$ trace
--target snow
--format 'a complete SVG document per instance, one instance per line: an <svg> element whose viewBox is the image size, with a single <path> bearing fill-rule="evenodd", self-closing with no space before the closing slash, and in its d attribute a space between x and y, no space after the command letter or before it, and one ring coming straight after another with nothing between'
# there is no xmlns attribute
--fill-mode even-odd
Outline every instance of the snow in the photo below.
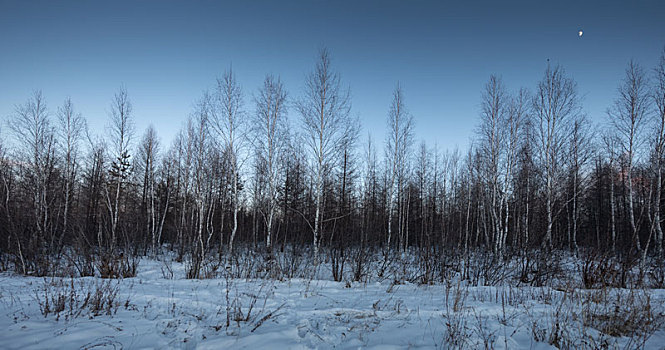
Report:
<svg viewBox="0 0 665 350"><path fill-rule="evenodd" d="M138 277L119 280L102 280L94 277L78 278L35 278L3 273L0 280L0 349L167 349L237 349L282 348L296 349L363 348L373 349L444 348L549 349L554 347L595 348L600 346L660 349L665 348L663 321L664 290L559 290L548 287L475 287L456 281L441 285L396 284L389 280L361 283L337 282L321 279L266 280L221 278L197 280L184 279L185 265L173 262L174 279L163 278L161 261L145 259L140 262ZM95 312L80 302L88 292L99 288L117 292L112 307ZM619 329L616 322L628 324L627 316L654 325L653 330L647 333L609 334L611 329ZM59 292L69 296L65 310L44 316L42 312L45 292L55 296ZM646 322L637 306L649 302L653 318ZM79 304L72 302L71 291L75 291ZM597 311L594 317L584 322L584 317Z"/></svg>

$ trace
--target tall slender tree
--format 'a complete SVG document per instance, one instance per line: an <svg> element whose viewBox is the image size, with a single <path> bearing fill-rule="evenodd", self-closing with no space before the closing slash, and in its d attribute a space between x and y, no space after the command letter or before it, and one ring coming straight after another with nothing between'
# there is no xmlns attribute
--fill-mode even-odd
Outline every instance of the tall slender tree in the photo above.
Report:
<svg viewBox="0 0 665 350"><path fill-rule="evenodd" d="M397 204L398 218L398 223L402 222L404 213L400 208L403 204L401 202L404 196L404 191L407 173L407 164L409 155L413 141L413 130L414 124L413 117L406 108L404 98L404 94L399 83L398 83L393 93L393 97L387 119L388 131L385 151L388 170L387 199L387 248L391 245L393 233L393 215ZM404 252L407 242L404 241L402 225L398 225L398 248Z"/></svg>
<svg viewBox="0 0 665 350"><path fill-rule="evenodd" d="M559 203L563 164L563 159L565 155L564 148L568 141L572 121L581 113L581 104L577 90L577 86L573 79L566 76L565 71L559 65L553 68L548 64L544 76L538 84L533 99L533 113L536 135L537 158L540 166L544 184L544 189L546 220L546 227L545 234L542 240L542 246L551 249L553 245L553 224L563 208Z"/></svg>
<svg viewBox="0 0 665 350"><path fill-rule="evenodd" d="M256 154L258 159L263 165L267 179L267 188L264 193L266 198L264 199L265 209L263 214L266 227L266 245L269 251L272 252L273 238L273 224L278 204L278 193L279 185L283 180L279 177L284 173L282 169L285 151L287 146L286 123L287 108L286 103L287 94L280 79L268 74L265 79L263 85L255 99L256 111L254 126L256 141Z"/></svg>
<svg viewBox="0 0 665 350"><path fill-rule="evenodd" d="M32 96L26 103L16 106L14 115L10 120L9 127L13 131L18 147L18 158L22 162L20 168L24 182L29 194L30 202L28 207L32 213L32 218L28 227L34 234L28 237L27 241L22 242L22 237L16 236L23 272L28 273L23 253L32 253L31 261L43 254L46 259L54 252L54 215L52 206L53 196L49 183L52 174L55 168L55 133L50 121L44 97L40 91L35 91ZM47 271L37 271L38 274L43 274ZM22 250L21 243L26 249Z"/></svg>
<svg viewBox="0 0 665 350"><path fill-rule="evenodd" d="M111 252L115 249L117 241L121 211L120 209L123 190L131 172L130 156L130 144L133 137L134 129L132 117L132 105L125 87L123 85L114 96L111 104L110 125L110 129L112 160L110 172L110 183L105 187L106 197L106 204L110 219L110 235L105 243Z"/></svg>
<svg viewBox="0 0 665 350"><path fill-rule="evenodd" d="M320 247L324 217L323 207L324 183L334 164L343 134L344 127L347 123L351 106L349 90L342 87L340 75L333 70L328 50L322 49L319 53L314 71L307 76L303 96L296 102L296 107L301 117L304 138L311 160L314 182L315 211L314 224L312 228L314 252L317 260Z"/></svg>
<svg viewBox="0 0 665 350"><path fill-rule="evenodd" d="M59 136L63 160L64 194L62 231L58 242L60 246L69 229L71 210L74 194L73 192L76 185L79 168L78 155L79 157L79 145L86 127L85 122L81 114L76 112L70 98L67 98L63 104L58 110L59 132Z"/></svg>
<svg viewBox="0 0 665 350"><path fill-rule="evenodd" d="M659 256L662 260L663 254L663 232L660 212L661 208L660 206L662 187L662 180L665 163L664 159L665 155L665 49L664 49L655 70L655 87L653 97L656 107L655 114L655 126L654 151L653 158L655 162L655 168L656 176L655 181L656 185L653 209L654 213L654 222L653 226L656 233L656 248Z"/></svg>
<svg viewBox="0 0 665 350"><path fill-rule="evenodd" d="M239 200L240 182L239 184L240 171L243 163L239 158L244 147L246 136L247 125L245 121L245 115L242 109L243 105L243 96L241 87L236 78L232 70L228 70L221 79L217 79L216 101L217 107L214 111L214 117L211 121L213 126L223 143L223 149L225 149L228 155L231 169L231 185L233 216L233 221L229 241L229 253L233 254L233 246L238 227L238 213L240 206Z"/></svg>
<svg viewBox="0 0 665 350"><path fill-rule="evenodd" d="M156 160L158 156L159 148L159 142L154 128L151 124L146 130L141 141L138 152L140 160L140 167L143 171L142 188L142 205L144 210L145 224L145 231L150 239L150 245L152 254L156 254L156 249L158 241L158 232L159 228L158 217L158 210L156 207Z"/></svg>
<svg viewBox="0 0 665 350"><path fill-rule="evenodd" d="M647 78L642 68L637 63L630 61L626 70L624 79L618 89L618 95L608 113L609 118L617 133L624 157L624 163L622 171L625 176L627 199L627 213L631 238L638 252L642 253L642 246L638 232L638 225L635 218L633 169L641 154L641 148L643 144L642 136L648 105L649 95Z"/></svg>
<svg viewBox="0 0 665 350"><path fill-rule="evenodd" d="M489 213L490 231L485 234L490 239L486 243L496 255L500 249L502 241L501 237L503 230L503 212L504 198L506 194L502 187L503 183L502 178L507 171L504 167L504 160L506 156L506 129L508 110L508 98L506 90L501 79L495 75L491 75L485 87L482 97L482 105L481 122L478 133L480 138L478 150L481 156L480 175L484 184L486 184L486 205L484 206Z"/></svg>

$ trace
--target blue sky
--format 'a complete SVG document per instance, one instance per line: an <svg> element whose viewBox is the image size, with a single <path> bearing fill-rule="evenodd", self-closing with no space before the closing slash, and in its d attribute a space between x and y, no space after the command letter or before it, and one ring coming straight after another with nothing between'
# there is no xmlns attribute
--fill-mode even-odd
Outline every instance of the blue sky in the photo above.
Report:
<svg viewBox="0 0 665 350"><path fill-rule="evenodd" d="M650 71L665 45L665 2L661 1L409 1L158 1L0 1L0 119L10 118L15 105L24 102L33 90L41 88L52 112L70 95L77 109L86 117L92 130L102 134L107 121L112 96L124 83L133 102L137 139L149 124L154 124L164 144L169 142L191 111L194 102L231 64L244 88L246 110L253 112L252 97L268 72L282 77L291 99L300 96L305 76L313 67L317 50L325 46L331 51L333 63L352 92L353 113L360 117L364 136L368 131L382 144L391 94L398 80L404 89L407 107L416 119L416 138L445 148L466 147L478 120L480 93L490 74L499 74L510 89L533 88L542 75L548 60L562 65L575 80L584 99L584 109L593 121L602 123L628 61L632 58ZM293 109L288 115L293 123L299 118ZM6 138L7 128L3 121L1 134ZM581 38L576 34L580 28L585 32Z"/></svg>

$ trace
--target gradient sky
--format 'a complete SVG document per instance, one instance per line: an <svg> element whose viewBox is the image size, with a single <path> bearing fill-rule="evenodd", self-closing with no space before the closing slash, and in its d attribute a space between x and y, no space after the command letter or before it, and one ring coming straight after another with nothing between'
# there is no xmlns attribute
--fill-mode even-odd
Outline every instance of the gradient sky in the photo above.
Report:
<svg viewBox="0 0 665 350"><path fill-rule="evenodd" d="M478 121L480 94L490 74L499 74L511 91L522 87L533 88L542 75L548 60L561 66L577 81L586 113L599 124L605 120L605 109L611 104L628 61L632 58L651 72L665 44L665 1L453 1L180 1L0 1L0 118L10 118L16 104L24 103L34 89L41 89L52 112L70 95L76 107L87 119L92 130L103 134L113 94L124 84L133 103L137 140L149 124L154 124L164 145L169 143L192 109L193 103L231 64L245 92L245 104L250 114L253 110L252 98L267 72L281 76L292 99L301 95L305 75L313 69L318 48L327 47L332 55L333 64L352 91L353 113L361 118L363 142L368 131L383 145L391 94L398 80L404 89L407 107L416 119L415 137L446 148L466 147ZM299 119L294 110L288 114L293 123ZM7 137L6 123L2 122L2 138Z"/></svg>

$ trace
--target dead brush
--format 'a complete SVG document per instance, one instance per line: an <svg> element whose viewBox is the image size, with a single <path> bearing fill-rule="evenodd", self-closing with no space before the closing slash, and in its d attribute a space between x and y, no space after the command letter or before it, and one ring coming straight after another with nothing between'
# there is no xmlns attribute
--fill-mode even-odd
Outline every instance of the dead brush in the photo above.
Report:
<svg viewBox="0 0 665 350"><path fill-rule="evenodd" d="M104 281L98 282L96 281L94 285L86 291L86 293L80 308L83 309L87 308L90 311L91 317L98 316L103 314L112 315L116 313L121 304L118 298L119 285L116 283L112 285L110 281ZM128 300L124 305L128 306Z"/></svg>
<svg viewBox="0 0 665 350"><path fill-rule="evenodd" d="M135 277L137 272L139 262L137 257L130 257L122 253L117 254L115 253L107 253L102 255L96 265L101 278L107 279L111 279Z"/></svg>
<svg viewBox="0 0 665 350"><path fill-rule="evenodd" d="M562 298L558 302L554 304L554 309L549 314L545 316L545 328L543 329L544 341L553 346L560 349L575 349L580 347L580 340L576 333L577 328L575 310L575 306L577 298L575 292L563 292ZM534 336L539 332L533 331Z"/></svg>
<svg viewBox="0 0 665 350"><path fill-rule="evenodd" d="M657 288L661 289L665 288L665 264L657 258L653 258L651 262L649 269L647 273L651 288Z"/></svg>
<svg viewBox="0 0 665 350"><path fill-rule="evenodd" d="M467 312L455 312L444 314L444 326L445 326L443 334L442 344L444 344L443 348L448 349L463 349L470 348L468 342L472 335L472 329L468 326L468 322L467 320L469 316Z"/></svg>
<svg viewBox="0 0 665 350"><path fill-rule="evenodd" d="M225 305L216 314L225 314L225 324L212 327L217 331L224 327L228 335L238 335L241 330L246 327L250 327L250 332L253 332L264 324L268 320L276 318L280 313L285 304L283 304L272 310L267 308L268 301L273 294L274 282L269 282L265 279L256 293L240 292L228 273L225 278L226 286L224 294Z"/></svg>
<svg viewBox="0 0 665 350"><path fill-rule="evenodd" d="M444 333L442 344L445 344L444 348L449 349L459 349L472 348L468 342L473 332L468 323L469 314L469 310L464 307L469 293L468 288L463 287L459 280L456 285L445 289L445 303L446 311L443 315Z"/></svg>
<svg viewBox="0 0 665 350"><path fill-rule="evenodd" d="M650 292L643 290L633 290L623 293L619 290L615 293L599 290L583 297L582 304L581 318L584 325L595 329L613 337L640 337L649 336L663 326L665 314L661 306L653 306Z"/></svg>
<svg viewBox="0 0 665 350"><path fill-rule="evenodd" d="M45 279L42 285L34 291L34 297L39 306L40 312L45 318L51 315L55 316L56 321L63 317L67 320L83 316L92 318L103 314L112 315L116 313L120 306L129 307L129 299L121 302L118 297L119 283L108 280L97 281L91 282L82 280L78 281L73 278L67 279L51 278L53 279Z"/></svg>
<svg viewBox="0 0 665 350"><path fill-rule="evenodd" d="M168 258L164 258L159 261L161 262L160 267L161 272L164 279L173 279L174 277L173 262Z"/></svg>
<svg viewBox="0 0 665 350"><path fill-rule="evenodd" d="M578 290L563 291L553 304L554 309L547 312L541 317L533 320L532 333L533 339L539 342L543 341L558 348L586 348L591 349L620 347L631 348L644 348L648 339L665 324L662 304L653 302L649 290L629 290L602 288L594 291Z"/></svg>
<svg viewBox="0 0 665 350"><path fill-rule="evenodd" d="M452 312L457 312L461 311L465 304L469 293L468 287L463 287L461 282L458 281L454 286L445 288L445 299L446 309L449 313L452 305Z"/></svg>
<svg viewBox="0 0 665 350"><path fill-rule="evenodd" d="M582 277L582 281L584 288L591 289L609 287L620 287L620 280L621 272L616 261L609 254L601 255L591 252L586 254L580 268Z"/></svg>

